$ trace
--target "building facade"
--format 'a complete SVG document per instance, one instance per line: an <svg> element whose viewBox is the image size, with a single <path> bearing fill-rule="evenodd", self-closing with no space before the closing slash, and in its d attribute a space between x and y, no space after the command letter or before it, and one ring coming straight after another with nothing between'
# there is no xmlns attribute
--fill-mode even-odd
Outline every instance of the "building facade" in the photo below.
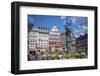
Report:
<svg viewBox="0 0 100 76"><path fill-rule="evenodd" d="M49 31L47 27L33 26L31 31L29 32L28 37L28 50L31 51L37 51L35 50L45 51L49 49Z"/></svg>
<svg viewBox="0 0 100 76"><path fill-rule="evenodd" d="M59 35L61 35L56 25L54 25L51 30L49 34L49 49L52 51L56 50L60 50L61 46L61 36Z"/></svg>
<svg viewBox="0 0 100 76"><path fill-rule="evenodd" d="M61 48L63 49L67 49L66 40L66 35L63 31L63 33L61 33Z"/></svg>
<svg viewBox="0 0 100 76"><path fill-rule="evenodd" d="M76 39L76 48L78 48L82 50L87 53L88 43L88 36L86 32L85 34L80 36L77 38Z"/></svg>

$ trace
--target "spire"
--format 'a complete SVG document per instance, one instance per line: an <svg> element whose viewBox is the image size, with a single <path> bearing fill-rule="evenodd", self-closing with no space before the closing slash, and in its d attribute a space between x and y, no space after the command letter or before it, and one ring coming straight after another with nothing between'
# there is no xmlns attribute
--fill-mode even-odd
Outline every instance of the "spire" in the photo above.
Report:
<svg viewBox="0 0 100 76"><path fill-rule="evenodd" d="M51 31L55 31L58 32L59 31L56 25L54 25L51 30Z"/></svg>
<svg viewBox="0 0 100 76"><path fill-rule="evenodd" d="M60 33L56 25L54 23L54 25L51 30L50 34L55 34L60 35Z"/></svg>

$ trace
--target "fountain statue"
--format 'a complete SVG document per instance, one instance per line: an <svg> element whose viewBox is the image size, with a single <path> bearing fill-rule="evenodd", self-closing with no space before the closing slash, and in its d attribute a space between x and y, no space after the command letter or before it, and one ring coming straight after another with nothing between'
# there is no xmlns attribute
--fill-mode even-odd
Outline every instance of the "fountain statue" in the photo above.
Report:
<svg viewBox="0 0 100 76"><path fill-rule="evenodd" d="M66 22L65 26L66 34L66 44L67 50L67 54L71 54L75 52L75 36L72 30L72 20L68 21L70 22Z"/></svg>

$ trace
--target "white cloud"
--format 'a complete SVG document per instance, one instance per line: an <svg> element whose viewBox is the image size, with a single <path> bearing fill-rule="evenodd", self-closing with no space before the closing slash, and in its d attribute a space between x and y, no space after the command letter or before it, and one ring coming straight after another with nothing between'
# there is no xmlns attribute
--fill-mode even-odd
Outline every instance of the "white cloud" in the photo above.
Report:
<svg viewBox="0 0 100 76"><path fill-rule="evenodd" d="M82 24L82 29L87 30L87 26L83 25Z"/></svg>
<svg viewBox="0 0 100 76"><path fill-rule="evenodd" d="M78 29L81 28L81 25L78 25Z"/></svg>
<svg viewBox="0 0 100 76"><path fill-rule="evenodd" d="M85 34L87 30L87 26L85 25L78 25L78 27L75 31L75 36L78 37L77 35L84 35Z"/></svg>
<svg viewBox="0 0 100 76"><path fill-rule="evenodd" d="M78 28L75 32L75 33L79 33L80 31Z"/></svg>
<svg viewBox="0 0 100 76"><path fill-rule="evenodd" d="M74 18L72 18L72 22L75 23L76 23L76 19Z"/></svg>
<svg viewBox="0 0 100 76"><path fill-rule="evenodd" d="M86 31L87 30L87 26L85 25L78 25L78 29L83 30L81 31Z"/></svg>
<svg viewBox="0 0 100 76"><path fill-rule="evenodd" d="M81 26L79 24L78 27L75 31L75 33L78 33L82 32Z"/></svg>
<svg viewBox="0 0 100 76"><path fill-rule="evenodd" d="M70 20L72 20L73 23L76 23L77 22L76 17L71 17Z"/></svg>
<svg viewBox="0 0 100 76"><path fill-rule="evenodd" d="M74 32L75 38L80 37L75 33Z"/></svg>
<svg viewBox="0 0 100 76"><path fill-rule="evenodd" d="M60 16L61 20L65 20L66 18L66 16L61 16L61 18Z"/></svg>
<svg viewBox="0 0 100 76"><path fill-rule="evenodd" d="M65 21L64 19L63 24L66 24L66 20Z"/></svg>
<svg viewBox="0 0 100 76"><path fill-rule="evenodd" d="M81 35L84 35L85 33L86 32L82 32Z"/></svg>

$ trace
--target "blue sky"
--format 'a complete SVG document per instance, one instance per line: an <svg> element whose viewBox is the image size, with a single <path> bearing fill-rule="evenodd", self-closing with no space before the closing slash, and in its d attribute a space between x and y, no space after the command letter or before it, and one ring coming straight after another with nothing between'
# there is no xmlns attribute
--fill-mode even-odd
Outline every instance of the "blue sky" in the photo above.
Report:
<svg viewBox="0 0 100 76"><path fill-rule="evenodd" d="M84 33L88 31L88 18L86 17L70 16L54 16L40 15L28 15L28 23L35 24L33 25L40 26L44 26L45 28L45 26L49 28L49 32L53 26L54 25L56 25L59 30L59 32L65 32L65 23L70 21L71 19L72 21L72 30L74 33L76 37L77 37L84 34Z"/></svg>

